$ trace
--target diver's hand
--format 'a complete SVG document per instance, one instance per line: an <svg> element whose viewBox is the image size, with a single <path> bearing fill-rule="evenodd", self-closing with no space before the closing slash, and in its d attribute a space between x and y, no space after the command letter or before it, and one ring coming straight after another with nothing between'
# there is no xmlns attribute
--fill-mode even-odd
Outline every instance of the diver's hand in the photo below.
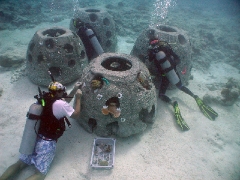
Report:
<svg viewBox="0 0 240 180"><path fill-rule="evenodd" d="M75 97L79 99L80 99L82 95L82 92L79 88L76 92Z"/></svg>
<svg viewBox="0 0 240 180"><path fill-rule="evenodd" d="M82 82L78 82L76 83L75 84L73 90L78 91L76 90L80 89L80 87L84 84Z"/></svg>
<svg viewBox="0 0 240 180"><path fill-rule="evenodd" d="M76 93L79 88L82 84L81 82L77 82L77 84L76 82L73 88L69 94L67 99L65 100L69 103L70 102Z"/></svg>

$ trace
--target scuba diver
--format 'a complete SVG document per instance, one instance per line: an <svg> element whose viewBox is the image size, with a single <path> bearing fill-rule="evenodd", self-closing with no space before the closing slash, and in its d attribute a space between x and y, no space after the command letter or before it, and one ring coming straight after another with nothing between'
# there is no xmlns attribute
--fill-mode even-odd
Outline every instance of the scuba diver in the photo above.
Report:
<svg viewBox="0 0 240 180"><path fill-rule="evenodd" d="M100 42L99 42L97 37L89 23L85 23L81 20L78 18L74 19L73 18L73 23L74 27L78 29L77 34L79 36L83 43L86 50L87 55L90 60L104 53L104 51L101 46Z"/></svg>
<svg viewBox="0 0 240 180"><path fill-rule="evenodd" d="M169 97L165 95L167 89L170 83L176 86L180 90L194 98L201 111L208 119L213 120L218 116L217 112L215 112L212 108L205 104L204 103L199 97L191 92L187 87L183 86L182 81L181 83L180 77L176 69L176 67L180 62L178 55L174 53L171 47L167 42L158 40L159 39L152 39L149 46L148 53L148 57L150 62L153 61L159 72L161 81L160 83L159 92L159 98L164 101L172 105L174 109L174 113L177 123L181 128L183 130L189 130L189 126L187 124L184 120L180 112L177 101L172 101Z"/></svg>
<svg viewBox="0 0 240 180"><path fill-rule="evenodd" d="M66 119L69 117L75 119L79 117L80 113L81 100L82 92L79 88L81 87L81 83L76 83L73 89L67 97L66 91L65 93L66 88L59 82L54 81L50 83L48 88L49 92L41 92L34 97L39 101L30 106L29 111L27 115L27 119L19 151L21 153L18 161L14 164L7 168L7 170L0 176L0 180L5 180L10 178L16 174L29 165L33 164L38 171L27 179L32 180L43 180L48 172L51 164L54 158L56 151L56 145L59 137L61 137L65 130L65 121L70 128L71 123ZM75 99L74 108L68 104L72 99L75 94ZM32 122L37 118L35 125L30 128ZM37 120L41 121L37 129Z"/></svg>

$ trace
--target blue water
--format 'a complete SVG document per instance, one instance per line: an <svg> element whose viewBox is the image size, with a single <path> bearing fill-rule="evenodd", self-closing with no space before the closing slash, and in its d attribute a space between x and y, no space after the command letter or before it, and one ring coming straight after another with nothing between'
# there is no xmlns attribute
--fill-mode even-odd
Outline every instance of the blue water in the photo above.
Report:
<svg viewBox="0 0 240 180"><path fill-rule="evenodd" d="M144 0L140 1L123 1L105 0L100 2L92 0L85 1L81 0L64 1L62 0L55 0L25 1L21 0L17 1L11 0L6 1L2 0L0 2L0 30L9 30L33 28L44 22L49 22L53 24L72 17L77 7L103 7L111 14L116 22L116 27L117 35L122 36L128 36L136 39L143 29L157 23L171 25L187 31L192 41L194 51L193 56L194 61L201 61L196 65L201 65L201 62L205 60L200 58L206 56L211 58L211 61L223 61L240 69L239 50L240 52L240 38L239 33L240 25L239 21L240 17L240 2L237 0L217 0L209 1L205 0L201 1L183 0L185 1L175 0L164 0L148 1ZM207 43L208 49L202 50L203 43ZM202 39L204 40L202 42L194 43ZM221 55L216 54L219 50Z"/></svg>

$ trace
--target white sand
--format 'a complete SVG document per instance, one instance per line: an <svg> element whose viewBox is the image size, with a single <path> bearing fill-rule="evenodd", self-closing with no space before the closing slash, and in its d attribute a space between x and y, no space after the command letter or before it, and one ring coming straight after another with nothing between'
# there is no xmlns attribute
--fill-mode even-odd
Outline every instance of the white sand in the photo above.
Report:
<svg viewBox="0 0 240 180"><path fill-rule="evenodd" d="M90 167L90 159L93 141L96 135L88 133L73 120L71 120L73 127L65 132L64 136L59 140L56 155L46 179L47 180L59 179L70 180L100 180L98 179L107 180L133 180L131 179L142 180L155 179L172 180L180 179L189 180L238 180L240 176L240 115L239 111L240 101L230 107L226 107L214 104L210 105L219 113L219 117L214 121L208 120L200 111L192 98L177 90L168 91L169 96L178 100L182 115L189 126L190 130L186 132L180 131L176 124L172 108L159 100L158 102L157 115L155 123L149 126L144 133L127 138L117 138L116 144L115 167L111 170L95 170ZM18 160L19 153L18 151L25 122L25 116L29 107L34 101L33 96L37 94L37 86L31 83L26 76L11 84L11 77L14 72L6 71L0 67L0 85L4 90L3 94L0 98L0 162L0 174L2 174L7 167ZM229 65L223 64L211 65L209 72L201 72L194 69L192 72L194 79L190 81L189 88L201 97L208 91L205 85L215 82L223 83L227 82L227 77L236 77L240 78L237 70ZM28 44L35 31L43 27L49 27L49 24L44 24L40 27L23 31L5 32L4 36L8 36L5 41L11 44L5 46L16 48L25 53ZM34 173L34 167L29 167L18 176L17 180L22 180ZM121 52L129 53L129 49L132 45L125 42L126 37L123 38L119 37L122 41L120 47L127 47L118 50ZM19 40L23 46L15 47L16 43L12 42ZM68 27L68 19L63 23ZM8 41L13 38L14 40Z"/></svg>

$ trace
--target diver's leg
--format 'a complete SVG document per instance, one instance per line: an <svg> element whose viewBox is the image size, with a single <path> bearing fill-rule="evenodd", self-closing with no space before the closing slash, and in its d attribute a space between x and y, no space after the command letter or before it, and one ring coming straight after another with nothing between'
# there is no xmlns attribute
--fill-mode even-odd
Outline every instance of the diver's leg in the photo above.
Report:
<svg viewBox="0 0 240 180"><path fill-rule="evenodd" d="M165 102L172 104L172 100L167 96L165 94L167 89L169 85L169 83L168 79L164 76L162 76L160 81L159 92L159 98Z"/></svg>
<svg viewBox="0 0 240 180"><path fill-rule="evenodd" d="M45 175L40 172L38 170L35 174L26 179L27 180L44 180L46 176L47 175Z"/></svg>
<svg viewBox="0 0 240 180"><path fill-rule="evenodd" d="M14 175L15 175L23 169L28 166L27 164L20 160L17 161L17 162L8 167L6 171L4 172L0 178L0 180L5 180L13 176Z"/></svg>
<svg viewBox="0 0 240 180"><path fill-rule="evenodd" d="M182 85L181 81L179 81L176 85L177 88L184 92L192 97L196 96L186 87Z"/></svg>
<svg viewBox="0 0 240 180"><path fill-rule="evenodd" d="M198 96L193 94L188 88L182 85L181 81L175 85L182 91L194 98L199 107L201 111L207 118L211 120L215 120L216 117L218 117L218 113L215 111L209 106L204 103Z"/></svg>
<svg viewBox="0 0 240 180"><path fill-rule="evenodd" d="M176 70L176 74L178 75L180 81L176 84L176 87L180 90L184 92L194 98L195 95L186 87L182 85L181 79L179 74Z"/></svg>
<svg viewBox="0 0 240 180"><path fill-rule="evenodd" d="M189 130L189 128L187 124L182 117L180 111L180 109L179 109L177 101L175 101L173 102L169 97L165 95L165 93L169 85L169 82L167 78L166 77L162 77L160 85L159 94L159 98L164 101L172 105L174 109L174 115L176 119L177 123L183 131L188 130Z"/></svg>
<svg viewBox="0 0 240 180"><path fill-rule="evenodd" d="M29 180L43 180L48 172L50 168L52 162L54 158L56 151L56 142L55 140L49 141L42 139L38 139L37 142L35 149L36 155L34 156L33 157L31 161L34 165L37 171L37 172L28 178L26 179Z"/></svg>
<svg viewBox="0 0 240 180"><path fill-rule="evenodd" d="M160 94L159 97L162 101L166 102L172 105L172 101L169 97L164 94Z"/></svg>

